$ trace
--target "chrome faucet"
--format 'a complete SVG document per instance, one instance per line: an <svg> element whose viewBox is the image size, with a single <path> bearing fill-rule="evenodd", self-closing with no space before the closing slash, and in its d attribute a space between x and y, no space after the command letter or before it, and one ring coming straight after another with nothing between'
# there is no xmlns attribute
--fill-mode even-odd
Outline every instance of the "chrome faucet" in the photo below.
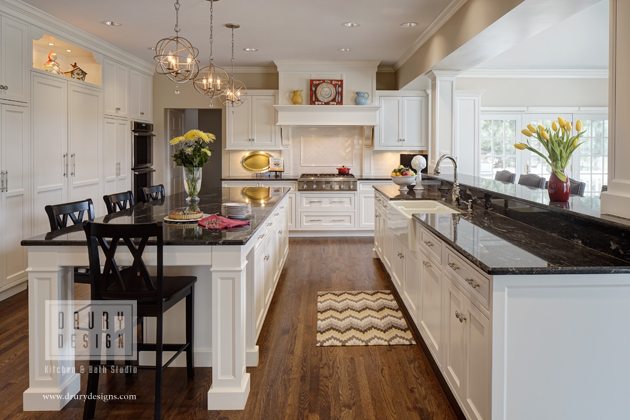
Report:
<svg viewBox="0 0 630 420"><path fill-rule="evenodd" d="M451 156L447 154L443 154L443 155L439 157L438 161L436 163L434 170L435 175L440 175L440 170L439 170L441 162L445 159L448 159L452 161L454 169L454 180L452 189L451 196L452 201L456 201L459 205L460 195L460 189L457 176L457 163L455 159Z"/></svg>

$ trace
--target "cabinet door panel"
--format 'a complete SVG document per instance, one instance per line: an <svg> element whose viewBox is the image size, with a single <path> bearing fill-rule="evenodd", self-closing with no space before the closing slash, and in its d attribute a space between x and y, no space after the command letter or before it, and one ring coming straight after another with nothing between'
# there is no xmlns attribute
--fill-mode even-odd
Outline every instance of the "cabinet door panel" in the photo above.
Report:
<svg viewBox="0 0 630 420"><path fill-rule="evenodd" d="M360 193L359 196L359 228L368 229L373 229L375 226L375 222L374 193Z"/></svg>
<svg viewBox="0 0 630 420"><path fill-rule="evenodd" d="M33 194L33 208L35 212L33 216L33 234L46 232L50 229L43 207L48 204L57 204L66 201L67 170L64 156L67 152L67 82L56 77L36 74L33 77L32 126L32 147Z"/></svg>
<svg viewBox="0 0 630 420"><path fill-rule="evenodd" d="M467 364L467 376L466 397L464 403L469 414L473 418L477 420L489 420L491 416L491 380L491 329L489 319L471 304L469 304L468 313L468 324L467 337L468 341Z"/></svg>
<svg viewBox="0 0 630 420"><path fill-rule="evenodd" d="M417 325L420 294L420 273L418 257L417 253L412 251L407 251L405 255L405 282L404 293L406 302L409 312Z"/></svg>
<svg viewBox="0 0 630 420"><path fill-rule="evenodd" d="M129 123L126 121L118 121L116 125L116 161L118 164L117 185L116 187L117 191L125 191L131 189L131 135Z"/></svg>
<svg viewBox="0 0 630 420"><path fill-rule="evenodd" d="M440 353L442 346L442 296L441 273L436 265L428 258L424 254L420 254L420 261L422 265L421 303L420 311L421 315L420 320L420 330L428 347L435 357L439 365L441 361Z"/></svg>
<svg viewBox="0 0 630 420"><path fill-rule="evenodd" d="M402 99L403 117L402 119L403 123L403 129L401 134L403 139L403 146L407 147L418 148L422 146L424 138L423 133L423 112L424 98L416 97L405 97Z"/></svg>
<svg viewBox="0 0 630 420"><path fill-rule="evenodd" d="M116 66L116 103L116 107L117 115L126 116L128 112L127 98L128 94L128 70L121 65Z"/></svg>
<svg viewBox="0 0 630 420"><path fill-rule="evenodd" d="M17 21L3 16L0 20L1 31L0 38L0 84L7 86L7 90L0 91L0 99L6 99L24 102L28 102L29 98L29 88L28 69L30 66L30 50L28 42L28 30L26 25Z"/></svg>
<svg viewBox="0 0 630 420"><path fill-rule="evenodd" d="M463 400L466 380L466 331L468 319L468 315L465 307L464 297L450 279L444 279L445 306L444 318L445 334L445 346L444 367L447 379L457 395Z"/></svg>
<svg viewBox="0 0 630 420"><path fill-rule="evenodd" d="M275 97L271 95L267 96L252 96L251 99L251 119L251 135L254 140L255 145L262 148L275 146L276 137L275 134L276 130L275 121L275 110L273 106L275 102Z"/></svg>
<svg viewBox="0 0 630 420"><path fill-rule="evenodd" d="M115 62L105 59L103 62L102 72L104 107L104 114L116 115L117 99L117 71L116 73L117 66Z"/></svg>
<svg viewBox="0 0 630 420"><path fill-rule="evenodd" d="M228 143L227 148L247 148L252 146L250 139L252 138L250 129L251 109L251 103L246 103L238 107L227 107L227 127Z"/></svg>
<svg viewBox="0 0 630 420"><path fill-rule="evenodd" d="M134 71L129 71L129 95L127 105L128 105L129 115L134 119L141 119L140 114L142 90L142 75Z"/></svg>
<svg viewBox="0 0 630 420"><path fill-rule="evenodd" d="M101 130L101 99L99 91L84 86L71 85L69 89L68 108L68 139L70 155L70 196L72 201L98 197L100 193L100 171L101 163L99 163Z"/></svg>
<svg viewBox="0 0 630 420"><path fill-rule="evenodd" d="M110 118L104 118L104 125L103 148L103 157L102 161L103 173L103 194L111 194L116 192L117 168L117 130L116 130L118 121Z"/></svg>
<svg viewBox="0 0 630 420"><path fill-rule="evenodd" d="M379 140L380 147L399 147L400 145L401 134L399 131L399 127L401 118L399 105L400 103L400 98L396 97L381 97L380 102L380 117Z"/></svg>
<svg viewBox="0 0 630 420"><path fill-rule="evenodd" d="M139 115L140 119L148 121L153 121L153 76L143 75L142 78L142 89L140 102Z"/></svg>
<svg viewBox="0 0 630 420"><path fill-rule="evenodd" d="M1 105L0 128L1 150L0 165L7 172L7 191L3 193L0 202L0 222L2 226L2 234L0 240L0 264L4 267L0 268L0 289L14 285L26 277L25 270L27 265L26 256L26 249L20 245L20 241L26 237L30 236L30 218L31 212L28 198L30 194L28 181L30 177L29 120L28 108L19 106L7 105Z"/></svg>

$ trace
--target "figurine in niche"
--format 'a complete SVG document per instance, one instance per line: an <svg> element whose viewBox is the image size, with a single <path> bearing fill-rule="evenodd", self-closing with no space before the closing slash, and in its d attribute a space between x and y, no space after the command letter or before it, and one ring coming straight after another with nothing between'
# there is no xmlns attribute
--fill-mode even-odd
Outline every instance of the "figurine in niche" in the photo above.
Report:
<svg viewBox="0 0 630 420"><path fill-rule="evenodd" d="M57 55L54 51L50 51L48 55L48 59L44 65L44 70L51 73L61 75L64 73L61 70L59 63L57 61Z"/></svg>
<svg viewBox="0 0 630 420"><path fill-rule="evenodd" d="M87 74L84 70L79 67L76 62L72 65L72 69L63 73L67 75L67 76L71 78L76 80L85 81Z"/></svg>

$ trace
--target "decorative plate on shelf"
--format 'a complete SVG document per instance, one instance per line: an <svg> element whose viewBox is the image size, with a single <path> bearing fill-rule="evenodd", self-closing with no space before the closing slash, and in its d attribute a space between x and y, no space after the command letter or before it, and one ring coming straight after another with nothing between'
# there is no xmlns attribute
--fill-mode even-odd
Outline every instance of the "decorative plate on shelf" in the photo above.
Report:
<svg viewBox="0 0 630 420"><path fill-rule="evenodd" d="M343 105L343 80L312 79L310 81L311 90L310 88L310 102L314 105Z"/></svg>

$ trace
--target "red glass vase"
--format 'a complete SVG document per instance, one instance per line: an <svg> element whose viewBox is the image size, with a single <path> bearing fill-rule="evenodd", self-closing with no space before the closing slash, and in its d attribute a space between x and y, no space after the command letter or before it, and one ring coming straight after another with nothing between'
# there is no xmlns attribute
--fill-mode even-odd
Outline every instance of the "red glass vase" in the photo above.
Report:
<svg viewBox="0 0 630 420"><path fill-rule="evenodd" d="M568 202L570 195L570 182L568 176L564 182L559 179L556 174L552 172L548 182L548 192L551 202Z"/></svg>

